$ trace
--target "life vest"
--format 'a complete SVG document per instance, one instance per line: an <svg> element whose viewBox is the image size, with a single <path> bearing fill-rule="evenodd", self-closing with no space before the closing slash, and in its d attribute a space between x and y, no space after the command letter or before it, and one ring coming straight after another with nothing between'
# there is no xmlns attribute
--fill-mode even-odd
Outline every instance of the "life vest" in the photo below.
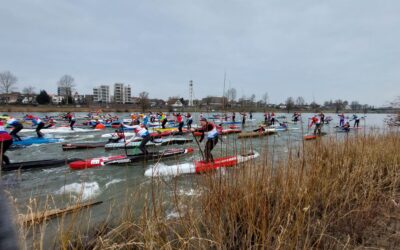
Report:
<svg viewBox="0 0 400 250"><path fill-rule="evenodd" d="M136 126L134 129L135 133L142 137L146 137L145 136L149 135L149 133L147 129L143 127L139 126Z"/></svg>
<svg viewBox="0 0 400 250"><path fill-rule="evenodd" d="M207 138L209 139L213 139L217 137L218 137L218 131L216 125L212 124L213 125L213 129L207 132Z"/></svg>

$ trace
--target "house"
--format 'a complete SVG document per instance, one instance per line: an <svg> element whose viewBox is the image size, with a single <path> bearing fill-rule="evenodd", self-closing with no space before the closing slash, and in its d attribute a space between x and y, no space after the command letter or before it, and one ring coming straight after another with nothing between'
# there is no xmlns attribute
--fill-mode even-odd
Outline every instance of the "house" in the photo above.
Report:
<svg viewBox="0 0 400 250"><path fill-rule="evenodd" d="M32 104L36 103L36 96L32 95L25 95L23 96L22 97L22 104Z"/></svg>
<svg viewBox="0 0 400 250"><path fill-rule="evenodd" d="M12 93L4 94L0 94L0 103L3 104L15 104L21 101L21 93L19 92L10 92Z"/></svg>
<svg viewBox="0 0 400 250"><path fill-rule="evenodd" d="M64 98L63 96L58 95L54 95L51 97L51 101L53 104L57 104L57 105L61 104Z"/></svg>

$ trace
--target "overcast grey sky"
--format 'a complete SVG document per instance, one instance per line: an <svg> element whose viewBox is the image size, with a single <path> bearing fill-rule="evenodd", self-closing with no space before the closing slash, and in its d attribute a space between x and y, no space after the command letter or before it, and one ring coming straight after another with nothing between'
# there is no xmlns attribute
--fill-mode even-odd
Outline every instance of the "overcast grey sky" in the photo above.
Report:
<svg viewBox="0 0 400 250"><path fill-rule="evenodd" d="M209 95L222 95L225 70L227 75L226 85L237 89L238 97L256 94L258 100L267 91L271 102L283 102L289 96L303 96L308 103L314 99L318 102L338 98L383 106L400 94L400 0L369 1L365 0L300 1L238 0L223 1L213 0L143 0L139 1L99 0L13 0L0 3L0 71L9 70L17 76L19 90L28 85L35 85L37 89L43 88L54 94L56 90L56 83L62 75L69 74L74 77L80 93L91 93L94 86L122 82L131 84L134 96L143 91L149 92L151 97L165 98L178 95L188 99L188 82L193 79L195 97L200 98Z"/></svg>

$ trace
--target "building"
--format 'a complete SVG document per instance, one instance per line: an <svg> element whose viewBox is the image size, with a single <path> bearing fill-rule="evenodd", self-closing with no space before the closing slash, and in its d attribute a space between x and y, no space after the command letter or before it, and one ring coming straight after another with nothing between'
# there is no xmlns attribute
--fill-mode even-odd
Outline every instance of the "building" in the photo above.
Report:
<svg viewBox="0 0 400 250"><path fill-rule="evenodd" d="M0 103L3 104L15 104L19 102L20 101L22 101L21 97L21 93L17 92L13 92L6 94L7 93L1 94L0 95Z"/></svg>
<svg viewBox="0 0 400 250"><path fill-rule="evenodd" d="M63 96L58 95L54 95L51 97L51 101L53 104L57 104L58 105L62 103L64 98Z"/></svg>
<svg viewBox="0 0 400 250"><path fill-rule="evenodd" d="M93 102L108 103L110 102L110 95L109 86L107 85L100 85L99 87L93 88Z"/></svg>
<svg viewBox="0 0 400 250"><path fill-rule="evenodd" d="M125 85L122 83L115 83L114 86L114 97L113 101L116 103L120 103L124 104L127 103L131 103L131 89L130 85L123 86Z"/></svg>

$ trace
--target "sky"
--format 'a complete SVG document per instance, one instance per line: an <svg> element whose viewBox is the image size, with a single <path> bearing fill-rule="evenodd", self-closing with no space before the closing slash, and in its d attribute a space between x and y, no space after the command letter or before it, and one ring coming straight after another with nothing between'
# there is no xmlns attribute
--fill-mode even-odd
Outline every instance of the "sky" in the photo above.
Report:
<svg viewBox="0 0 400 250"><path fill-rule="evenodd" d="M315 101L321 103L327 100L343 99L377 106L386 105L400 95L400 0L373 0L301 0L148 0L13 0L0 3L0 72L8 70L18 77L18 89L28 86L35 86L36 90L44 89L56 94L57 82L64 74L73 75L78 93L91 95L93 87L103 84L111 85L116 82L131 84L133 97L146 90L152 98L167 98L174 95L189 98L189 81L194 80L194 98L202 98L209 95L222 96L224 88L236 88L238 98L255 94L258 101L267 92L270 104L283 102L290 96L296 98L301 95L307 102Z"/></svg>

